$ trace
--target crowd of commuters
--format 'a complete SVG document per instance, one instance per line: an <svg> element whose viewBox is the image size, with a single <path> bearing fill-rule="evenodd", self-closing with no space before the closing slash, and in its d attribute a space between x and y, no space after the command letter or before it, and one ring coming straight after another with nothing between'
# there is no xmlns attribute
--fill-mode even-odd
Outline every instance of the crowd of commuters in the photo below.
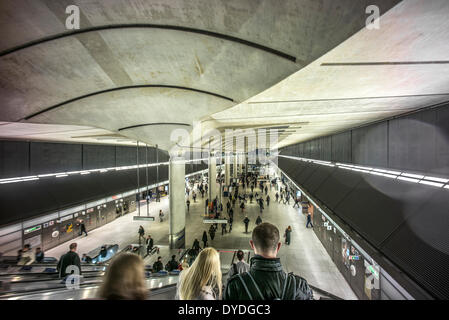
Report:
<svg viewBox="0 0 449 320"><path fill-rule="evenodd" d="M301 300L313 299L313 294L306 280L297 275L284 273L280 259L276 257L281 246L279 229L275 225L262 221L262 213L265 208L264 203L269 207L270 199L267 188L277 187L276 201L288 204L292 194L286 186L278 188L276 180L266 184L262 180L258 183L257 176L249 174L240 178L241 188L239 193L239 183L234 185L225 206L227 223L221 223L221 236L232 231L232 225L234 218L234 210L237 200L243 214L249 199L250 205L255 200L261 212L257 217L250 242L254 254L249 265L244 259L245 255L241 249L236 252L237 262L232 264L227 275L226 285L222 283L223 278L219 253L209 245L209 239L213 242L219 224L211 224L208 232L204 231L202 236L203 250L200 246L200 241L196 238L186 257L178 261L175 254L164 265L160 255L152 266L152 272L169 271L180 271L176 292L176 299L185 300L272 300L280 299ZM104 276L103 284L98 292L98 299L128 299L143 300L148 298L149 292L146 285L144 263L140 254L120 253L112 258ZM64 280L71 274L75 273L81 275L81 262L89 263L91 259L84 254L81 260L78 255L76 242L69 245L69 251L60 257L57 267L60 278ZM18 264L24 265L43 261L44 253L39 247L33 251L29 245L25 245L23 249L19 251ZM206 214L213 214L213 218L220 218L225 208L218 198L205 201ZM146 246L146 256L153 254L154 242L150 235L145 236L145 229L140 225L138 232L139 245L143 242ZM187 199L186 203L188 213L190 210L189 195L196 203L196 193L192 185L192 190L186 188ZM201 181L197 186L197 191L203 198L209 186ZM290 246L292 229L289 225L284 232L285 244ZM309 205L306 228L313 227L311 216L313 208ZM246 234L251 220L246 213L243 222ZM80 235L87 234L83 221L80 225ZM293 207L301 207L300 199L295 197ZM161 223L164 216L161 209L159 215ZM255 190L257 185L260 190L260 194Z"/></svg>
<svg viewBox="0 0 449 320"><path fill-rule="evenodd" d="M250 245L254 253L249 264L244 261L244 254L242 250L237 251L237 262L232 265L227 275L228 279L224 285L219 254L213 247L207 247L200 251L191 265L184 260L177 284L175 298L181 300L308 300L313 299L313 292L305 279L292 273L287 273L283 271L281 262L277 255L281 246L279 231L277 227L269 223L261 223L253 230ZM151 294L146 285L144 273L144 263L140 256L127 253L120 253L113 258L111 263L108 267L101 287L98 294L98 298L111 300L124 299L145 300ZM173 268L177 265L176 256L172 256L171 260L166 264ZM159 267L162 263L159 256L157 263Z"/></svg>

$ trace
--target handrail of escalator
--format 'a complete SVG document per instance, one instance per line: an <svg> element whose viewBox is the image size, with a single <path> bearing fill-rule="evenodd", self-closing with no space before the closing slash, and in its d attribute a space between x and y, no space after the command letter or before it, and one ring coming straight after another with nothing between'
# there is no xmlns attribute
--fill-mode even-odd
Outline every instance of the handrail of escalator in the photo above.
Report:
<svg viewBox="0 0 449 320"><path fill-rule="evenodd" d="M23 272L21 273L8 273L0 274L0 277L23 276L32 276L51 275L55 275L60 273L58 272ZM103 270L84 270L84 272L81 268L81 271L83 274L96 272L100 272Z"/></svg>
<svg viewBox="0 0 449 320"><path fill-rule="evenodd" d="M236 254L236 251L234 251L233 256L231 263L231 267L234 263L235 258Z"/></svg>
<svg viewBox="0 0 449 320"><path fill-rule="evenodd" d="M309 287L315 292L332 300L345 300L337 296L322 289L316 287L309 284Z"/></svg>

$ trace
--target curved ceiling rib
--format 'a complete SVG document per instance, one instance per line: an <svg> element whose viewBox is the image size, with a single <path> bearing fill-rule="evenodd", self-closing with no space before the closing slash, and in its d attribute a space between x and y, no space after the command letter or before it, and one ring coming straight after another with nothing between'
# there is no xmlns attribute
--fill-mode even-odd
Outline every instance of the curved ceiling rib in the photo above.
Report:
<svg viewBox="0 0 449 320"><path fill-rule="evenodd" d="M121 131L135 128L147 126L167 125L182 126L191 126L190 124L184 123L148 123L144 124L140 124L126 127L122 128L119 128L118 131Z"/></svg>
<svg viewBox="0 0 449 320"><path fill-rule="evenodd" d="M268 52L296 63L296 57L272 48L239 38L211 31L187 27L168 25L142 24L117 24L115 25L110 25L91 27L83 29L62 33L39 39L0 52L0 57L37 45L47 42L63 38L85 33L106 30L132 28L143 28L160 29L173 30L200 34L222 39L242 44L261 50Z"/></svg>
<svg viewBox="0 0 449 320"><path fill-rule="evenodd" d="M198 89L179 86L171 85L159 85L156 84L152 85L137 85L118 87L99 91L76 97L58 104L52 106L27 116L22 119L16 121L28 120L36 116L55 109L70 103L90 97L110 92L115 91L132 89L145 88L167 88L183 90L191 91L204 94L210 95L233 102L235 101L231 98L211 92Z"/></svg>

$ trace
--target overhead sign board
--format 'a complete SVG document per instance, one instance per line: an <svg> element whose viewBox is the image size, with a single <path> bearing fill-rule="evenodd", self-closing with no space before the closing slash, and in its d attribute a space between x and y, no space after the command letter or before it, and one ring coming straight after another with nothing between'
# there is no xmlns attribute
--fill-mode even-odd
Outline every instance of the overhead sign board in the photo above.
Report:
<svg viewBox="0 0 449 320"><path fill-rule="evenodd" d="M229 222L225 219L205 219L204 218L203 223L208 223L212 224L219 223L219 224L223 223L227 223Z"/></svg>
<svg viewBox="0 0 449 320"><path fill-rule="evenodd" d="M135 221L154 221L155 219L154 217L148 216L134 216L133 219Z"/></svg>

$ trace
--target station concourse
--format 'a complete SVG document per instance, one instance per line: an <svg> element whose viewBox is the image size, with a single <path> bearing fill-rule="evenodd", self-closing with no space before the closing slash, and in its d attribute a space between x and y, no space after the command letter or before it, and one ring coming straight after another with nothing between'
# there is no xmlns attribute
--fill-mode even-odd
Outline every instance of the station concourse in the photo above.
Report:
<svg viewBox="0 0 449 320"><path fill-rule="evenodd" d="M259 289L255 280L249 288L269 301L291 290L296 299L335 300L447 300L449 296L449 239L448 198L449 186L449 2L445 0L280 0L210 0L170 1L164 0L90 1L0 0L0 261L0 300L107 299L108 285L129 276L107 278L121 258L135 262L144 274L135 296L152 300L180 300L189 294L183 291L201 267L207 254L210 271L219 259L220 267L211 272L211 285L195 291L195 297L205 301L204 291L215 299L237 278L248 289L244 280L267 271Z"/></svg>

